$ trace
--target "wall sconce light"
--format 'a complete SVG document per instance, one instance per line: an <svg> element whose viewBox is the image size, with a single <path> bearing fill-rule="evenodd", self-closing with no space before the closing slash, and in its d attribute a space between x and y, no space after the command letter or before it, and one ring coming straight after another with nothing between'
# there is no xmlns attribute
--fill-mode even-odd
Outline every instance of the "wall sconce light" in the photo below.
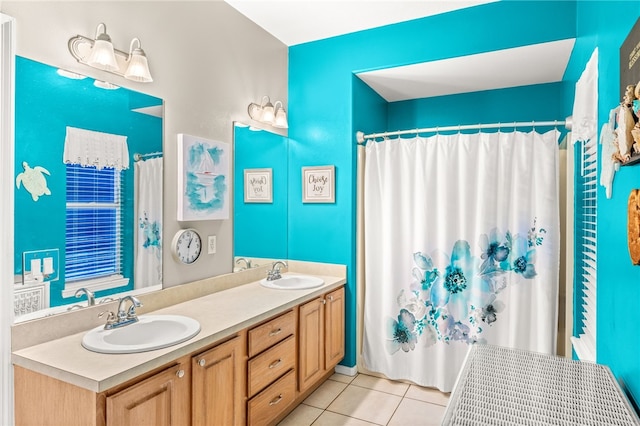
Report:
<svg viewBox="0 0 640 426"><path fill-rule="evenodd" d="M251 119L279 128L288 128L287 116L281 101L276 101L275 106L270 102L269 96L263 96L260 106L255 103L250 103L248 107L248 113Z"/></svg>
<svg viewBox="0 0 640 426"><path fill-rule="evenodd" d="M140 41L137 37L131 41L130 46L129 53L114 49L111 39L106 31L106 26L103 22L97 25L95 40L79 35L71 38L68 43L69 50L73 57L79 62L98 69L104 70L137 82L152 82L153 80L150 74L147 59L144 51L142 50Z"/></svg>

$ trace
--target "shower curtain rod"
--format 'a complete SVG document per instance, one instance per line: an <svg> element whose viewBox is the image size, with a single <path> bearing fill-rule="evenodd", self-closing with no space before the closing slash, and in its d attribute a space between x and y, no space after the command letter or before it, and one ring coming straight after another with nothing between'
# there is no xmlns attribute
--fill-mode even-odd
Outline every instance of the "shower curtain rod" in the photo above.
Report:
<svg viewBox="0 0 640 426"><path fill-rule="evenodd" d="M541 121L501 123L484 124L462 125L424 128L377 133L365 135L361 130L356 133L357 143L362 144L369 139L374 139L380 137L385 137L398 135L415 134L430 132L449 131L456 130L485 129L507 127L527 127L558 126L563 125L569 130L571 130L572 122L572 117L568 117L564 120L560 121Z"/></svg>
<svg viewBox="0 0 640 426"><path fill-rule="evenodd" d="M143 154L139 153L135 153L133 157L134 159L134 161L138 161L144 158L158 156L160 156L164 153L162 152L153 152L149 153L145 153Z"/></svg>

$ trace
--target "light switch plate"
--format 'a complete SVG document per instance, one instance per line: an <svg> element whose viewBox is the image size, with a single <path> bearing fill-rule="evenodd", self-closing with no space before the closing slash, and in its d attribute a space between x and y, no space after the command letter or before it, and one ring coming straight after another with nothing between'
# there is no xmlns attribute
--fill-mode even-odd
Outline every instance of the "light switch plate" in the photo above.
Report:
<svg viewBox="0 0 640 426"><path fill-rule="evenodd" d="M216 252L216 237L215 235L211 235L209 236L208 237L208 254L215 254Z"/></svg>

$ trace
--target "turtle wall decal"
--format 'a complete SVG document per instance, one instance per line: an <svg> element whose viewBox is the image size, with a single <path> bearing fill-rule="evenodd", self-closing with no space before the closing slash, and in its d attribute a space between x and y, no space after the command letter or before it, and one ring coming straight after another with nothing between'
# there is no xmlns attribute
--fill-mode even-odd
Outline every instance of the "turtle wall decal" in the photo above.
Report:
<svg viewBox="0 0 640 426"><path fill-rule="evenodd" d="M24 187L31 195L34 201L38 201L39 197L43 195L51 195L51 192L47 186L45 174L50 176L50 172L46 169L40 166L38 166L31 168L26 161L22 163L24 171L18 174L16 178L16 185L19 190L21 183L22 183Z"/></svg>

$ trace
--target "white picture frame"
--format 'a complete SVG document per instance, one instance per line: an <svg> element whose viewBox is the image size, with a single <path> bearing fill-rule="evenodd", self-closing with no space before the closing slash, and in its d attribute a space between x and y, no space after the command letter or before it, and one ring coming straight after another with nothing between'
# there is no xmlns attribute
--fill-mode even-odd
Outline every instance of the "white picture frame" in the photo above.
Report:
<svg viewBox="0 0 640 426"><path fill-rule="evenodd" d="M259 168L257 169L244 169L244 203L273 203L273 187L272 168Z"/></svg>
<svg viewBox="0 0 640 426"><path fill-rule="evenodd" d="M303 195L302 199L303 203L335 203L335 166L331 165L325 166L316 166L302 167L302 185Z"/></svg>

